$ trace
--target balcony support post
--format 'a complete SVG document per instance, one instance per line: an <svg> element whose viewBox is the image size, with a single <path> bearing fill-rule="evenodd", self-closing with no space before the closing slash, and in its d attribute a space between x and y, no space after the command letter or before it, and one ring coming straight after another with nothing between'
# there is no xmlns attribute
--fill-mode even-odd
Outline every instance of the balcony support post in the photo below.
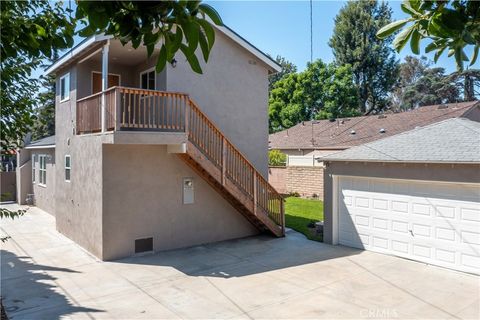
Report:
<svg viewBox="0 0 480 320"><path fill-rule="evenodd" d="M102 133L106 131L106 101L105 92L108 88L108 66L109 44L109 40L107 40L106 44L103 46L102 51L102 87L101 110L101 127Z"/></svg>

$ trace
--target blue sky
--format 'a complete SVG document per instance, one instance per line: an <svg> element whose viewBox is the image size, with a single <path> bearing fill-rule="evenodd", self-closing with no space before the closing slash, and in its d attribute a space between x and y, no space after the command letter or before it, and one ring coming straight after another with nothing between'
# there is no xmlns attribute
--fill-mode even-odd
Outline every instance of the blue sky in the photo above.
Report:
<svg viewBox="0 0 480 320"><path fill-rule="evenodd" d="M297 65L299 70L303 70L310 59L310 2L298 0L286 1L210 1L205 1L213 6L220 14L224 23L261 50L273 56L280 55ZM326 62L333 62L333 53L328 43L333 31L335 17L346 1L330 1L318 0L313 2L313 59L321 59ZM449 73L456 70L454 59L449 57L445 53L438 61L437 66L444 67ZM398 20L407 16L400 9L401 1L388 1L393 10L393 19ZM397 55L399 60L412 53L408 45ZM473 48L466 50L467 55L471 56ZM75 45L83 39L77 36L75 40ZM433 61L433 54L425 55ZM75 2L71 1L72 7L75 8ZM427 44L424 40L423 47Z"/></svg>
<svg viewBox="0 0 480 320"><path fill-rule="evenodd" d="M225 24L230 27L260 49L274 57L279 54L296 64L299 70L303 70L310 59L310 1L206 1L219 12ZM345 3L345 1L313 1L313 56L314 60L319 58L330 63L333 59L333 54L328 42L332 34L334 26L334 18ZM444 53L436 65L446 68L447 72L452 72L456 69L454 59L449 57ZM393 19L398 20L407 16L400 9L401 1L388 1L393 10ZM405 55L413 54L407 45L398 56L401 60ZM466 50L467 55L471 55L472 50ZM433 62L433 55L425 55L429 57Z"/></svg>

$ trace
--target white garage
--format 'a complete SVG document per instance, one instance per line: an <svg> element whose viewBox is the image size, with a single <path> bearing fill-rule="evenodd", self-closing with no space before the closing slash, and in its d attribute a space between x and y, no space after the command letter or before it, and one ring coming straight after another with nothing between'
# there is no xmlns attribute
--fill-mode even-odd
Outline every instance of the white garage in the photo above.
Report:
<svg viewBox="0 0 480 320"><path fill-rule="evenodd" d="M464 119L452 119L349 149L330 156L325 162L324 184L325 188L324 207L325 218L324 239L327 243L338 244L402 257L461 271L480 274L480 123Z"/></svg>
<svg viewBox="0 0 480 320"><path fill-rule="evenodd" d="M338 242L343 245L384 253L391 254L428 263L468 272L479 273L480 266L480 186L473 184L443 183L434 182L338 176Z"/></svg>

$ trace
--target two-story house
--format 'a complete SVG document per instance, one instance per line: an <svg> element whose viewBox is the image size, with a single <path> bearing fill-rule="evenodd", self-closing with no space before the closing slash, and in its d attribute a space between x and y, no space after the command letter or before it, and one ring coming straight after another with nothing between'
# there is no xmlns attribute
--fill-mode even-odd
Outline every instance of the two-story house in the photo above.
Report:
<svg viewBox="0 0 480 320"><path fill-rule="evenodd" d="M203 75L192 72L183 54L178 53L160 74L154 71L159 49L148 60L146 48L135 49L107 36L100 35L86 39L49 67L46 73L56 75L56 137L31 143L21 150L18 161L18 194L20 203L31 202L55 216L57 230L103 260L115 259L147 251L159 251L248 236L267 231L277 236L284 235L283 199L268 183L268 124L267 107L269 74L280 71L280 67L266 55L228 28L215 26L216 40L208 64L202 64Z"/></svg>

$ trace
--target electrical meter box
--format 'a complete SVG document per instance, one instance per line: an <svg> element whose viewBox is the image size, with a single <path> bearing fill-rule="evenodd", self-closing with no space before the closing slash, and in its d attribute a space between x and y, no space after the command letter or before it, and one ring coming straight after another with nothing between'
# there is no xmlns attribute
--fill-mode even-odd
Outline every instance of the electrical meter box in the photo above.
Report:
<svg viewBox="0 0 480 320"><path fill-rule="evenodd" d="M184 178L183 181L183 204L193 204L194 202L194 183L193 178Z"/></svg>

